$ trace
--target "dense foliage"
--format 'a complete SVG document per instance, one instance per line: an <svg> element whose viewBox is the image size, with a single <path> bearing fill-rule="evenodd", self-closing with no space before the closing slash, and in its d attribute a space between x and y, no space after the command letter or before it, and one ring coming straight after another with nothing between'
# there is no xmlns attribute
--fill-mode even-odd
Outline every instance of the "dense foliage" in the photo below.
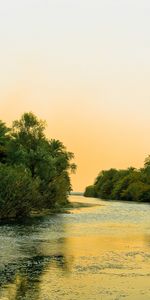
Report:
<svg viewBox="0 0 150 300"><path fill-rule="evenodd" d="M129 168L125 170L119 170L113 169L102 171L97 177L93 185L86 187L84 194L84 196L89 197L95 197L104 199L119 200L135 201L146 202L150 202L150 155L145 161L144 168L141 169Z"/></svg>
<svg viewBox="0 0 150 300"><path fill-rule="evenodd" d="M32 210L52 208L58 209L68 203L68 195L71 190L71 184L69 174L69 172L74 172L76 168L75 164L70 162L74 157L73 153L67 151L64 145L58 140L48 140L44 133L46 123L40 120L32 113L25 113L19 121L14 121L11 128L7 128L4 122L0 121L0 218L16 218L29 215Z"/></svg>

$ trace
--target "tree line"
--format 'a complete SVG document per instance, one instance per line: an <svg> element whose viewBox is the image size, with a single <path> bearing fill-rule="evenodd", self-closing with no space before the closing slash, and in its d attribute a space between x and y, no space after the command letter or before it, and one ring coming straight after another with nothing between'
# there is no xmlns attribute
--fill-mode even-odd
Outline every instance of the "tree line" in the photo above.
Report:
<svg viewBox="0 0 150 300"><path fill-rule="evenodd" d="M150 156L148 156L145 161L143 168L137 169L131 167L127 169L123 170L119 170L115 169L104 170L100 172L95 180L93 185L87 186L84 193L84 196L89 197L94 197L109 200L120 200L133 201L146 202L150 202Z"/></svg>
<svg viewBox="0 0 150 300"><path fill-rule="evenodd" d="M0 121L0 219L7 218L21 218L30 215L33 210L52 209L58 210L68 203L68 196L71 190L70 172L75 172L77 166L72 161L74 154L68 151L61 141L53 139L48 139L45 134L46 121L39 120L33 113L29 112L30 113L24 113L20 119L13 122L11 128L7 127L3 121Z"/></svg>

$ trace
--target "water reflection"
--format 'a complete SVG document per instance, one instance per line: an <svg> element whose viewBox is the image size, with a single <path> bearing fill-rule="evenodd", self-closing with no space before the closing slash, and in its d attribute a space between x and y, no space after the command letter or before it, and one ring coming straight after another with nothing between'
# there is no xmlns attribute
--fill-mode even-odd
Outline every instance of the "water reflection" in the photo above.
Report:
<svg viewBox="0 0 150 300"><path fill-rule="evenodd" d="M9 294L9 299L15 299L13 300L24 299L40 299L40 284L42 276L46 271L48 269L52 267L55 262L55 268L58 268L65 272L68 271L68 263L66 259L61 253L57 255L49 256L35 256L29 260L25 260L6 266L5 270L1 273L0 278L1 285L6 286L1 296L3 300L3 293L5 296Z"/></svg>
<svg viewBox="0 0 150 300"><path fill-rule="evenodd" d="M4 237L4 248L1 243L0 276L0 286L2 291L0 294L0 299L11 299L15 300L20 299L40 299L39 292L40 294L40 284L42 276L49 269L57 269L66 274L70 271L70 265L72 261L72 258L68 259L65 255L66 247L66 238L59 238L59 234L65 232L65 223L61 222L63 219L59 216L55 216L50 219L46 217L44 218L30 219L26 220L26 224L15 224L13 223L1 226L1 241ZM9 247L9 243L13 239L15 246L13 249L13 258ZM6 237L6 231L8 234Z"/></svg>
<svg viewBox="0 0 150 300"><path fill-rule="evenodd" d="M42 218L26 219L24 224L16 223L4 224L0 226L0 300L36 300L63 299L67 300L81 299L85 300L98 299L120 299L123 297L129 297L126 299L147 300L147 296L150 292L148 283L150 276L149 268L150 262L150 258L149 249L150 245L149 224L149 207L136 204L131 210L131 204L113 203L103 203L99 206L85 206L75 210L70 214L55 215ZM80 203L86 200L81 198ZM94 205L97 205L97 199Z"/></svg>

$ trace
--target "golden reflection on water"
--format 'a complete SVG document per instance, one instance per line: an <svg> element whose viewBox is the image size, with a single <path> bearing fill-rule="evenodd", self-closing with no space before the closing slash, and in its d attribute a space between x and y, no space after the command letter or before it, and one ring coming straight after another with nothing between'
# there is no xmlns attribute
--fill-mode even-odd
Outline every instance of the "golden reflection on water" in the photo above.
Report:
<svg viewBox="0 0 150 300"><path fill-rule="evenodd" d="M31 238L25 242L21 242L19 250L24 255L22 259L14 264L11 263L7 268L8 272L7 276L3 276L6 282L0 290L0 300L41 300L58 299L74 300L79 299L83 300L104 299L117 300L121 299L138 300L150 300L150 244L149 207L136 205L132 207L127 204L104 203L103 201L96 200L91 203L91 199L86 199L89 206L85 206L85 199L79 198L78 204L84 204L71 210L69 214L54 217L53 223L39 223L39 229L36 225L36 235L34 230L30 226L30 234ZM18 233L16 229L15 233L18 238Z"/></svg>

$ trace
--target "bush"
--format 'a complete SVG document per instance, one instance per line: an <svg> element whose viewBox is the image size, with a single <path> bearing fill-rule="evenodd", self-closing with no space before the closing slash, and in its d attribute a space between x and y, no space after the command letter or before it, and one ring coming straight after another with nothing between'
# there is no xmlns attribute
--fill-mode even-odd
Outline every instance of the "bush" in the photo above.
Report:
<svg viewBox="0 0 150 300"><path fill-rule="evenodd" d="M91 186L86 187L86 189L84 193L84 196L87 197L96 197L96 194L95 187L91 185Z"/></svg>
<svg viewBox="0 0 150 300"><path fill-rule="evenodd" d="M0 218L17 218L27 216L29 215L33 206L34 201L39 197L38 189L39 183L37 179L33 180L31 176L30 171L21 166L9 166L2 164L0 164Z"/></svg>

